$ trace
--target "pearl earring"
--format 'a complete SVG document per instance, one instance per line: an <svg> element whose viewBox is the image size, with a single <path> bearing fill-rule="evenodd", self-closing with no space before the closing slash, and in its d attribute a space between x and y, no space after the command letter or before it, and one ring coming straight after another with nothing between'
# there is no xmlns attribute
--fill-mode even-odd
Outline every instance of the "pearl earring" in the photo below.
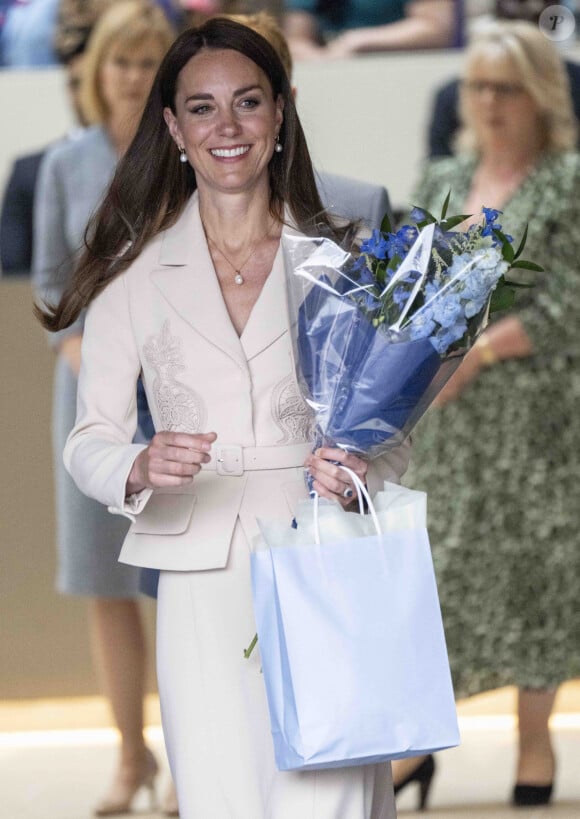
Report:
<svg viewBox="0 0 580 819"><path fill-rule="evenodd" d="M179 147L180 153L180 162L184 164L188 162L188 158L186 153L184 147Z"/></svg>
<svg viewBox="0 0 580 819"><path fill-rule="evenodd" d="M283 150L283 145L280 143L278 134L275 138L275 142L274 151L277 153L281 153Z"/></svg>

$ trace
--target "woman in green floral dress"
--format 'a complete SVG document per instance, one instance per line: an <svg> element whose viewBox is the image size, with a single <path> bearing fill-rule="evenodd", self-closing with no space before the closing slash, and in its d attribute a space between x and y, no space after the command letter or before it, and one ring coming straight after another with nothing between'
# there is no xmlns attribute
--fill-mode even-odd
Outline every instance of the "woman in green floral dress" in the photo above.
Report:
<svg viewBox="0 0 580 819"><path fill-rule="evenodd" d="M405 483L428 492L429 528L457 697L463 697L506 685L519 686L519 752L513 801L518 805L550 802L555 765L548 724L558 684L580 674L580 158L572 151L576 138L566 76L554 46L537 28L524 22L494 23L469 46L462 92L463 145L468 147L454 158L427 162L412 201L436 213L451 188L450 213L481 213L481 206L501 208L503 229L518 241L528 224L528 238L524 256L545 267L532 288L519 291L514 312L493 322L413 434L413 464ZM396 781L419 779L417 761L397 768Z"/></svg>

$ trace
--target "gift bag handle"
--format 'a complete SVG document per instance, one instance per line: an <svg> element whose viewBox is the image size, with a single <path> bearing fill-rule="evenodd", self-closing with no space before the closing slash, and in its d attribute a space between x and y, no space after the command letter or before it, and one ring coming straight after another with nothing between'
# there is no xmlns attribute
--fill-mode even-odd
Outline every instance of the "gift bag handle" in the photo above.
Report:
<svg viewBox="0 0 580 819"><path fill-rule="evenodd" d="M341 469L347 472L352 480L357 493L359 504L359 514L364 515L362 499L366 501L367 507L373 521L377 535L381 535L381 527L373 504L367 489L365 485L354 471L343 465L339 465ZM314 515L314 535L316 545L321 545L319 519L319 496L317 492L314 492L314 505L313 509Z"/></svg>

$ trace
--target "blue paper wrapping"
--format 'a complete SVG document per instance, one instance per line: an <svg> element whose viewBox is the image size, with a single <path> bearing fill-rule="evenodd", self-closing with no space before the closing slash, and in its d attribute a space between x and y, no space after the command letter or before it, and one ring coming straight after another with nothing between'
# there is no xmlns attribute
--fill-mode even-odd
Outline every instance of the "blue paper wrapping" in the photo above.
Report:
<svg viewBox="0 0 580 819"><path fill-rule="evenodd" d="M402 442L459 364L464 351L446 357L439 355L428 338L412 339L408 332L375 327L372 322L372 308L368 313L352 295L360 294L361 287L343 271L353 260L331 243L285 238L285 251L291 271L288 282L290 312L297 379L304 397L313 410L316 430L314 446L324 445L337 446L373 457Z"/></svg>

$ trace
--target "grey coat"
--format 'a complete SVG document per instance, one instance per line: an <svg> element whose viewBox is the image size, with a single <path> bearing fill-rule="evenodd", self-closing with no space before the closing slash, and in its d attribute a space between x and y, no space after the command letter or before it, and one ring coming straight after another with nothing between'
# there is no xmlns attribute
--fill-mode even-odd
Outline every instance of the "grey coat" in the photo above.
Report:
<svg viewBox="0 0 580 819"><path fill-rule="evenodd" d="M105 131L98 126L81 132L77 138L59 142L49 149L42 161L35 194L34 245L32 275L36 296L50 303L57 303L70 278L78 252L82 245L86 225L106 189L115 167L116 155ZM64 468L62 456L65 440L75 422L77 379L64 359L59 356L55 372L53 403L53 438L58 554L57 589L65 594L125 598L138 596L138 570L118 563L118 554L128 527L123 519L110 515L103 506L81 494ZM70 327L50 337L50 342L56 349L63 336L83 332L84 315Z"/></svg>

